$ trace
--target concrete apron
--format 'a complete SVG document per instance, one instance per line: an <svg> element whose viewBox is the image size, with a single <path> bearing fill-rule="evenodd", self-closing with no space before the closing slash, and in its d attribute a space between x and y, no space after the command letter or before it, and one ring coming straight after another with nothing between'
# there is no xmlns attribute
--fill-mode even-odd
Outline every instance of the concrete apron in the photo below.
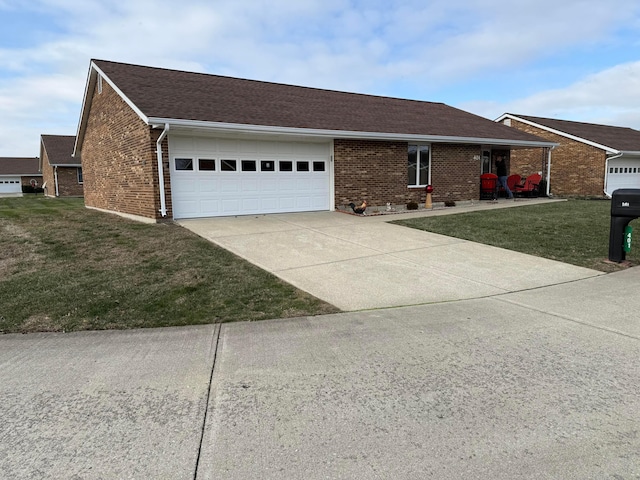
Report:
<svg viewBox="0 0 640 480"><path fill-rule="evenodd" d="M484 203L462 207L397 215L357 216L336 212L316 212L181 220L178 224L270 272L287 282L345 311L393 307L485 297L563 283L600 275L601 272L455 238L412 229L387 223L402 218L530 204L526 201L512 202Z"/></svg>

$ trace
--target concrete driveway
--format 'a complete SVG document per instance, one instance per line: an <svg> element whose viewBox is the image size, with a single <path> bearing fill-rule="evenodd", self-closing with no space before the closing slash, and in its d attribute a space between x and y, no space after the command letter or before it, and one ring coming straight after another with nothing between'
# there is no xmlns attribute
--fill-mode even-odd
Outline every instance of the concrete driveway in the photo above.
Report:
<svg viewBox="0 0 640 480"><path fill-rule="evenodd" d="M392 220L420 215L433 215L528 204L522 201L496 204L485 203L475 206L398 215L355 216L337 212L322 212L182 220L178 222L184 227L272 273L289 283L346 311L403 306L484 297L568 282L602 274L596 271L441 235L416 230L387 223Z"/></svg>

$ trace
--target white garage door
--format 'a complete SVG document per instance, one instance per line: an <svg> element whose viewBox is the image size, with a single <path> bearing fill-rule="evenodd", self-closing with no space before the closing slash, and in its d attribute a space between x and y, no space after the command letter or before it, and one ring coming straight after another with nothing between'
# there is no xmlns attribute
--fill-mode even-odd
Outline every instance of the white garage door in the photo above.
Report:
<svg viewBox="0 0 640 480"><path fill-rule="evenodd" d="M21 181L20 177L8 176L4 177L0 176L0 194L9 194L22 193Z"/></svg>
<svg viewBox="0 0 640 480"><path fill-rule="evenodd" d="M191 218L219 216L330 210L330 147L329 143L285 142L193 137L171 135L170 140L170 168L173 218Z"/></svg>
<svg viewBox="0 0 640 480"><path fill-rule="evenodd" d="M610 160L607 174L606 193L610 196L616 189L625 188L640 188L640 158L636 157L626 158L622 157L622 158Z"/></svg>

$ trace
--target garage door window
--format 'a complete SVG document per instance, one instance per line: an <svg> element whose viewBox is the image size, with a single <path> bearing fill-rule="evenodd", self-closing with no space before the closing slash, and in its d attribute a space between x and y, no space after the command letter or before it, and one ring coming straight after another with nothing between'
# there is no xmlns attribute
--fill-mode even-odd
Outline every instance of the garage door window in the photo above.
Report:
<svg viewBox="0 0 640 480"><path fill-rule="evenodd" d="M242 170L243 171L255 171L257 170L256 161L254 160L242 160L241 164Z"/></svg>
<svg viewBox="0 0 640 480"><path fill-rule="evenodd" d="M271 161L261 161L261 171L271 172L275 171L275 162Z"/></svg>
<svg viewBox="0 0 640 480"><path fill-rule="evenodd" d="M289 172L293 171L293 162L289 161L280 161L279 164L279 170L282 172Z"/></svg>
<svg viewBox="0 0 640 480"><path fill-rule="evenodd" d="M216 169L216 163L215 159L199 159L198 162L198 167L199 171L215 171Z"/></svg>
<svg viewBox="0 0 640 480"><path fill-rule="evenodd" d="M317 161L313 162L313 171L316 172L324 172L325 170L325 162L320 162Z"/></svg>
<svg viewBox="0 0 640 480"><path fill-rule="evenodd" d="M237 169L237 164L236 160L224 159L222 160L221 161L221 170L224 171L236 171Z"/></svg>
<svg viewBox="0 0 640 480"><path fill-rule="evenodd" d="M297 164L297 171L304 172L308 172L309 170L309 162L303 161L298 161Z"/></svg>
<svg viewBox="0 0 640 480"><path fill-rule="evenodd" d="M193 170L193 160L190 158L176 158L175 161L175 169L178 171L189 171Z"/></svg>

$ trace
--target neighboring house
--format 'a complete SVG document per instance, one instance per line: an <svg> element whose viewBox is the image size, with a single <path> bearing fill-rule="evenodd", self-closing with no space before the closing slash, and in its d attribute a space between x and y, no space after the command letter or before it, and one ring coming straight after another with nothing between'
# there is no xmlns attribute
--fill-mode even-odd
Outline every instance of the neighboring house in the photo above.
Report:
<svg viewBox="0 0 640 480"><path fill-rule="evenodd" d="M559 145L550 152L550 173L549 186L553 194L563 196L611 196L612 192L619 188L640 188L640 132L635 129L511 114L507 113L496 120L517 130L544 138ZM539 149L513 152L511 158L511 168L529 174L529 166L547 162L539 157Z"/></svg>
<svg viewBox="0 0 640 480"><path fill-rule="evenodd" d="M83 158L85 206L118 213L142 220L328 210L365 199L373 206L404 205L409 201L424 202L426 184L434 186L433 201L479 199L479 174L491 165L483 163L483 155L508 154L514 148L550 148L553 143L443 104L333 91L95 60L90 65L74 154Z"/></svg>
<svg viewBox="0 0 640 480"><path fill-rule="evenodd" d="M41 135L40 154L40 169L42 173L45 191L45 194L49 196L74 196L78 197L83 196L83 179L81 162L79 157L72 157L75 143L75 136L49 135Z"/></svg>
<svg viewBox="0 0 640 480"><path fill-rule="evenodd" d="M42 175L39 171L39 158L32 158L0 157L0 195L5 196L22 196L23 191L23 187L40 187L42 183Z"/></svg>

